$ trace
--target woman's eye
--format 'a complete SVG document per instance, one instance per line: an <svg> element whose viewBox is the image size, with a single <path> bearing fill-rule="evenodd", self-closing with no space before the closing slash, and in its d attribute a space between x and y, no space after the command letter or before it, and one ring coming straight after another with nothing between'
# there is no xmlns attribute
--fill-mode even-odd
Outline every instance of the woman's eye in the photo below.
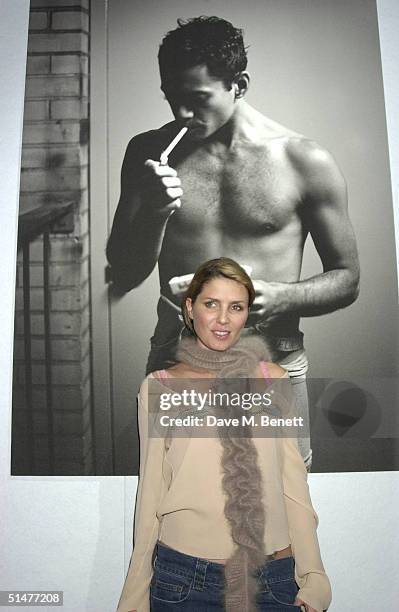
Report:
<svg viewBox="0 0 399 612"><path fill-rule="evenodd" d="M215 305L215 302L211 301L207 301L209 302L205 302L205 306L208 308L209 308Z"/></svg>
<svg viewBox="0 0 399 612"><path fill-rule="evenodd" d="M233 310L240 311L242 310L242 306L238 304L236 304L232 306Z"/></svg>

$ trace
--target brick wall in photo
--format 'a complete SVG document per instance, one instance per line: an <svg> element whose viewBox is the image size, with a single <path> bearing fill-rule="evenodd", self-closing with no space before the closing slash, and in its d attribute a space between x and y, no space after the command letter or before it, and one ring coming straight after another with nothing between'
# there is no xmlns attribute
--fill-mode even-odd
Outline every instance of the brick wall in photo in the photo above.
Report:
<svg viewBox="0 0 399 612"><path fill-rule="evenodd" d="M50 282L52 371L54 406L55 474L93 474L90 314L89 253L88 142L89 130L89 0L31 0L28 48L20 195L20 213L46 204L75 203L75 212L65 219L51 235L50 262ZM36 473L46 473L48 463L46 430L47 426L44 358L42 238L32 243L30 249L32 350L33 362L34 433L26 431L24 416L24 333L21 253L18 257L14 358L13 438L19 442L26 436L34 435ZM29 469L22 454L14 456L14 474Z"/></svg>

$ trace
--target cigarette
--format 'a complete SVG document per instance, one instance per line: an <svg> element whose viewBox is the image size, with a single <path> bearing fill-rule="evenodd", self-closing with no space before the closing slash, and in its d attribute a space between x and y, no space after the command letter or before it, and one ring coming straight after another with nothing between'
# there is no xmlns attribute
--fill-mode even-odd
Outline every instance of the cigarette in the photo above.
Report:
<svg viewBox="0 0 399 612"><path fill-rule="evenodd" d="M161 153L160 158L160 165L167 165L168 161L168 157L175 147L183 137L189 129L187 127L183 127L175 137L170 143L166 149Z"/></svg>

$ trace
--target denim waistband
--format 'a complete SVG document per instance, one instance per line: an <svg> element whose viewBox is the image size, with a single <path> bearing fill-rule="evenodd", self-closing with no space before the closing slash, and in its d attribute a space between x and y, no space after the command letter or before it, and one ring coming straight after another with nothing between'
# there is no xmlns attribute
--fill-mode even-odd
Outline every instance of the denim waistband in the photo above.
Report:
<svg viewBox="0 0 399 612"><path fill-rule="evenodd" d="M221 583L224 579L224 564L209 561L205 559L189 555L163 545L157 541L154 552L154 566L161 568L164 566L173 564L173 572L195 579L193 584L201 587L205 581L212 583Z"/></svg>
<svg viewBox="0 0 399 612"><path fill-rule="evenodd" d="M261 322L247 328L246 328L249 332L256 333L263 337L271 348L278 351L288 352L305 348L303 339L304 335L299 329L295 334L285 336L275 335L269 334L267 326Z"/></svg>
<svg viewBox="0 0 399 612"><path fill-rule="evenodd" d="M224 580L224 564L213 562L206 559L189 555L163 545L158 541L155 547L153 555L153 561L154 567L169 569L172 564L174 573L180 574L194 579L193 587L202 590L205 580L209 583L221 584ZM290 556L277 559L269 559L265 557L265 562L258 572L258 576L262 575L266 584L292 579L294 575L294 558Z"/></svg>

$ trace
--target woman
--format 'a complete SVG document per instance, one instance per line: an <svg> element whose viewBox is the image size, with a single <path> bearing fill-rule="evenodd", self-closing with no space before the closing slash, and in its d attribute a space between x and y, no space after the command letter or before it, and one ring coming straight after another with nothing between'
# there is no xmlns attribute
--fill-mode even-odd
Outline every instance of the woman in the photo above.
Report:
<svg viewBox="0 0 399 612"><path fill-rule="evenodd" d="M203 263L194 275L182 306L184 322L191 335L182 339L177 352L177 364L169 369L152 373L144 381L139 394L140 476L136 505L134 550L117 612L159 612L173 610L193 611L268 612L303 609L309 612L320 612L329 606L331 599L330 584L322 563L316 533L318 519L310 500L306 471L295 437L253 437L249 431L240 437L233 428L219 427L214 437L156 437L149 434L148 384L165 386L174 379L212 379L218 389L227 378L267 378L269 383L289 378L281 367L266 361L267 349L259 338L240 338L256 293L250 278L236 262L227 258L220 258Z"/></svg>

